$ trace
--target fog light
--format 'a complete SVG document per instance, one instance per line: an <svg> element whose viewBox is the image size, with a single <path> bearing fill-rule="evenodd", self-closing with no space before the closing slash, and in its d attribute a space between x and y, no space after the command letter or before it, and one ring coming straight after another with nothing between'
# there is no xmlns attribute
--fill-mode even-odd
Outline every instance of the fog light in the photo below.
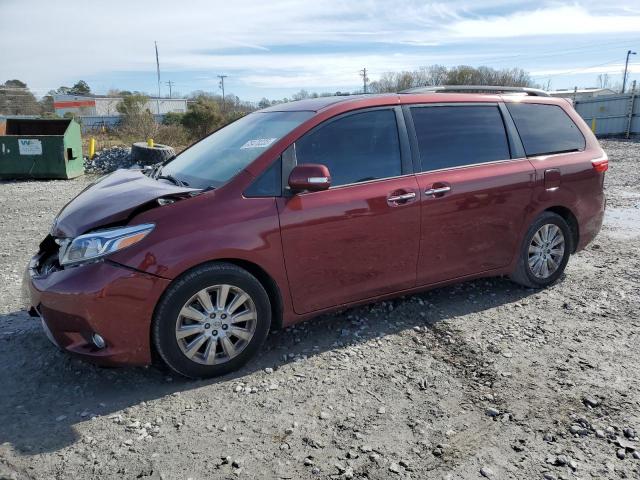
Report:
<svg viewBox="0 0 640 480"><path fill-rule="evenodd" d="M92 340L94 344L98 349L103 349L106 345L106 343L102 336L96 333L95 332L92 336Z"/></svg>

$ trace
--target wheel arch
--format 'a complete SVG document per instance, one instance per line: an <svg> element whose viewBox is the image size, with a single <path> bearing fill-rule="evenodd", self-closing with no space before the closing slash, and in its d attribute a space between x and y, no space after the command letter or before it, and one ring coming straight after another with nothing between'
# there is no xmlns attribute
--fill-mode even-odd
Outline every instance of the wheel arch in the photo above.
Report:
<svg viewBox="0 0 640 480"><path fill-rule="evenodd" d="M557 205L546 208L544 211L552 212L562 217L568 224L572 234L572 253L575 253L579 242L579 234L580 236L578 220L572 210L564 206Z"/></svg>
<svg viewBox="0 0 640 480"><path fill-rule="evenodd" d="M256 278L267 292L271 304L272 318L271 329L280 329L283 325L283 301L280 289L271 275L259 265L253 262L247 260L236 258L216 258L216 259L194 264L171 280L171 282L167 287L167 289L175 282L190 272L205 265L220 263L225 263L232 264L247 271Z"/></svg>

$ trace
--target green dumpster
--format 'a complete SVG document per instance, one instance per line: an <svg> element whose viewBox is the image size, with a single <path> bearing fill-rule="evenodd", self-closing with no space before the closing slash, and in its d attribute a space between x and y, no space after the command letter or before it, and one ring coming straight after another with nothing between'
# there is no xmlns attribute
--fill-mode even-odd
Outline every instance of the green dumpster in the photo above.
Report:
<svg viewBox="0 0 640 480"><path fill-rule="evenodd" d="M69 179L84 174L84 162L82 152L81 130L79 124L71 119L20 119L8 118L5 123L0 129L0 178L4 179L15 178L36 178Z"/></svg>

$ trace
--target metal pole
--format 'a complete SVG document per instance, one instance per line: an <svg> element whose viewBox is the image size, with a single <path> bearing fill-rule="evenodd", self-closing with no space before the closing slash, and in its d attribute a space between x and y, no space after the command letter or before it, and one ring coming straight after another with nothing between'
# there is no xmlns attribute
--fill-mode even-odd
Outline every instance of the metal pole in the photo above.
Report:
<svg viewBox="0 0 640 480"><path fill-rule="evenodd" d="M157 113L159 116L160 112L160 106L159 101L161 94L161 83L160 76L159 57L158 52L157 41L154 41L155 47L156 60L157 68L157 75L158 93L158 97L156 101L157 105Z"/></svg>
<svg viewBox="0 0 640 480"><path fill-rule="evenodd" d="M623 80L622 89L621 93L623 93L624 95L626 84L627 74L628 68L629 56L633 54L634 55L637 53L630 50L627 51L626 57L624 73Z"/></svg>
<svg viewBox="0 0 640 480"><path fill-rule="evenodd" d="M225 78L227 77L227 75L218 75L218 78L220 78L220 87L222 91L222 105L223 113L224 113L226 108L225 101L224 79Z"/></svg>
<svg viewBox="0 0 640 480"><path fill-rule="evenodd" d="M628 112L627 125L625 135L627 139L631 136L630 135L632 127L632 123L635 106L636 92L636 82L634 79L632 86L631 94L629 99Z"/></svg>
<svg viewBox="0 0 640 480"><path fill-rule="evenodd" d="M368 81L366 68L363 68L360 72L360 74L363 78L363 93L367 94L367 81Z"/></svg>

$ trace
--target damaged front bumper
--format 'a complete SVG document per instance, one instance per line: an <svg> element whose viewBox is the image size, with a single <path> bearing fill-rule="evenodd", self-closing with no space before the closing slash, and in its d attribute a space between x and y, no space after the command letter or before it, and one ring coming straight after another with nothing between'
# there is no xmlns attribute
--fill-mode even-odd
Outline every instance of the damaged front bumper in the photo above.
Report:
<svg viewBox="0 0 640 480"><path fill-rule="evenodd" d="M37 255L31 261L25 274L24 288L28 296L31 314L40 317L47 337L61 349L102 365L146 365L151 363L150 328L154 307L169 283L169 280L127 268L112 262L104 261L76 267L43 271L41 267L42 255ZM100 349L93 338L97 333L105 342Z"/></svg>

